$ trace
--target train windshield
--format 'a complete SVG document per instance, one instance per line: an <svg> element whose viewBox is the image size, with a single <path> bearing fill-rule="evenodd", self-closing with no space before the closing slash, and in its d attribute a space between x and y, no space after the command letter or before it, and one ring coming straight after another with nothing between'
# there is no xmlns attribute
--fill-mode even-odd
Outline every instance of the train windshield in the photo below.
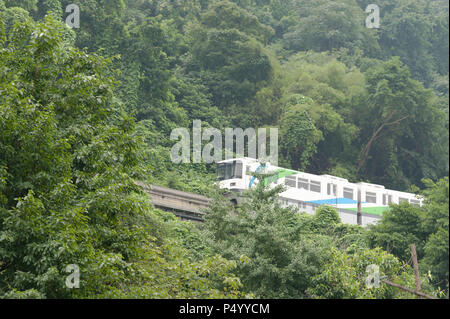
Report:
<svg viewBox="0 0 450 319"><path fill-rule="evenodd" d="M222 163L218 164L217 169L217 173L218 179L219 181L231 179L242 178L242 168L243 166L241 162L235 161L234 162L224 163Z"/></svg>

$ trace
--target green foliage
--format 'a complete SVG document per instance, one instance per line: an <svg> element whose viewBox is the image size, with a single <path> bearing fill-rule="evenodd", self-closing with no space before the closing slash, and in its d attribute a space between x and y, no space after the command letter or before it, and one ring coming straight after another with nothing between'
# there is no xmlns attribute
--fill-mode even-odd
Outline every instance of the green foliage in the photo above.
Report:
<svg viewBox="0 0 450 319"><path fill-rule="evenodd" d="M7 1L8 7L20 7L27 11L35 11L37 8L37 4L38 0L9 0Z"/></svg>
<svg viewBox="0 0 450 319"><path fill-rule="evenodd" d="M409 294L381 282L379 288L372 288L367 283L369 275L366 268L370 265L379 266L379 277L409 287L414 287L415 280L411 267L401 261L396 257L380 248L370 249L366 240L366 230L360 226L342 224L335 209L327 206L321 206L313 217L293 210L280 207L276 195L282 190L278 187L269 190L258 182L256 189L249 192L243 203L233 211L219 196L206 217L203 233L206 241L214 250L237 262L236 274L241 278L244 291L252 294L259 298L385 298L412 298ZM424 292L435 293L425 276L422 280Z"/></svg>
<svg viewBox="0 0 450 319"><path fill-rule="evenodd" d="M223 108L234 104L243 105L247 100L255 95L262 82L271 80L272 69L269 58L264 52L260 43L240 31L236 29L210 29L198 26L198 28L192 31L195 35L194 41L192 45L192 55L193 59L189 68L193 71L200 71L199 75L202 80L211 90L213 97L213 103Z"/></svg>
<svg viewBox="0 0 450 319"><path fill-rule="evenodd" d="M154 297L239 297L240 280L228 274L235 264L220 257L203 254L193 263L188 249L174 239L173 225L165 223L162 218L153 212L148 198L142 196L132 179L142 177L143 144L135 129L135 123L114 101L112 71L109 67L111 61L96 54L88 54L71 47L62 36L67 29L50 14L43 22L14 24L8 35L8 42L2 41L0 69L0 129L0 296L7 298L43 298ZM65 267L75 263L80 269L80 289L70 289L65 286Z"/></svg>
<svg viewBox="0 0 450 319"><path fill-rule="evenodd" d="M121 105L139 119L152 122L149 134L159 137L146 147L159 158L168 152L170 131L176 127L187 127L192 120L199 119L221 129L229 124L239 127L277 126L282 130L295 127L299 113L290 120L288 114L294 106L286 107L292 95L300 94L314 100L303 107L311 118L307 126L314 126L311 140L292 143L291 135L284 144L282 163L293 168L301 168L314 173L340 173L353 180L362 178L394 188L405 190L412 184L420 185L422 177L436 179L448 174L448 121L444 113L448 108L448 27L448 4L437 2L428 5L424 2L382 0L380 4L382 28L375 30L364 27L366 1L341 0L319 1L313 5L307 1L270 1L262 0L228 1L172 1L154 0L145 2L136 0L107 2L91 0L80 4L82 29L75 29L77 47L87 47L90 52L102 48L102 54L108 57L121 56L112 63L121 72L117 77L120 81L115 95ZM410 116L398 125L387 125L365 155L361 153L370 140L370 134L384 123L393 108L397 109L395 120ZM28 5L21 7L32 11L34 17L40 18L49 9L58 7L58 0L37 1L37 11ZM4 12L8 19L23 19L24 10L15 7L13 2ZM413 76L433 88L434 92L425 90L412 80L402 63L408 66ZM400 61L383 63L380 59L388 60L394 55L400 56ZM175 175L175 169L168 164L162 172L169 170ZM394 82L401 79L403 86L396 88ZM60 1L62 9L68 1ZM12 26L7 21L6 32Z"/></svg>
<svg viewBox="0 0 450 319"><path fill-rule="evenodd" d="M383 48L385 56L400 56L403 62L408 65L412 73L425 83L430 83L432 70L435 70L442 74L448 73L448 57L441 56L438 63L444 67L438 69L435 64L433 55L430 51L432 44L431 39L444 37L449 28L445 31L439 27L443 21L438 19L430 9L430 2L421 0L417 1L405 0L400 1L396 1L395 7L390 11L387 10L383 17L383 31L380 35L380 44ZM445 41L443 41L444 46L441 51L445 50ZM448 8L447 10L447 22L448 20ZM434 49L435 54L439 51ZM442 12L441 17L446 14Z"/></svg>
<svg viewBox="0 0 450 319"><path fill-rule="evenodd" d="M295 169L305 169L309 163L309 161L316 151L316 144L323 138L321 132L317 130L312 120L303 106L295 106L289 108L281 120L280 124L281 128L281 152L284 159L291 165L288 165Z"/></svg>
<svg viewBox="0 0 450 319"><path fill-rule="evenodd" d="M341 221L339 215L336 209L330 206L323 205L323 206L318 207L315 212L313 221L316 226L322 228L332 227L337 224L342 222Z"/></svg>
<svg viewBox="0 0 450 319"><path fill-rule="evenodd" d="M400 259L404 261L408 261L411 255L409 247L410 244L416 244L418 257L422 273L431 273L431 283L436 286L448 294L448 270L449 266L448 261L448 230L449 220L448 201L449 195L448 178L444 178L435 184L429 180L423 180L428 188L422 192L426 197L426 202L424 206L419 208L413 207L406 203L399 205L392 205L391 209L383 215L383 218L379 224L371 228L368 234L368 238L372 247L379 246L391 252Z"/></svg>
<svg viewBox="0 0 450 319"><path fill-rule="evenodd" d="M38 9L36 13L37 17L43 17L47 14L52 13L58 16L58 17L62 17L63 12L62 7L60 1L56 0L39 0Z"/></svg>
<svg viewBox="0 0 450 319"><path fill-rule="evenodd" d="M367 127L362 133L358 141L360 145L373 146L368 151L366 160L364 160L364 149L360 158L360 164L366 176L370 177L375 182L394 188L404 189L413 183L419 184L422 177L435 178L448 174L448 153L442 149L448 148L448 131L445 127L445 118L443 110L437 107L431 91L424 89L422 84L410 78L408 69L396 58L391 60L367 71L367 79L368 93L366 103L355 108L355 118L359 119L361 127ZM376 153L384 155L382 159L372 155ZM380 172L384 172L384 177L376 177ZM395 175L395 183L390 176ZM433 129L423 129L429 127Z"/></svg>
<svg viewBox="0 0 450 319"><path fill-rule="evenodd" d="M408 203L402 203L399 205L392 205L390 210L386 211L383 215L383 219L377 226L373 227L371 232L369 234L369 239L373 246L380 246L397 256L402 260L407 261L411 255L410 246L412 243L416 244L418 255L422 257L423 251L423 247L425 240L425 234L421 226L422 210L418 208L410 206Z"/></svg>
<svg viewBox="0 0 450 319"><path fill-rule="evenodd" d="M409 266L401 263L397 258L378 248L360 250L352 255L348 255L334 248L330 252L328 260L322 272L313 278L313 286L307 291L310 296L314 298L341 299L345 299L349 298L354 299L377 299L412 298L409 294L402 291L383 282L379 282L379 287L372 287L367 282L371 275L369 265L377 265L379 272L379 278L386 278L390 281L401 285L411 287L415 285L414 276ZM429 289L428 285L425 289Z"/></svg>
<svg viewBox="0 0 450 319"><path fill-rule="evenodd" d="M368 289L364 284L365 267L371 262L379 265L383 274L398 283L411 287L415 285L408 265L410 243L417 244L424 289L448 292L448 176L448 138L448 1L403 0L379 0L381 29L367 29L364 25L368 0L307 1L303 0L235 0L231 1L179 0L88 0L80 2L80 29L69 29L63 24L69 0L0 1L0 296L7 298L121 298L233 298L237 297L302 298L403 298L409 296L383 284L380 289ZM213 207L203 230L179 221L170 214L155 210L134 183L135 179L210 196L215 195L213 165L200 164L176 165L170 161L170 132L177 127L187 127L198 118L205 127L278 127L280 131L280 165L319 174L329 173L354 181L367 180L407 192L411 185L425 187L426 205L420 209L405 204L393 206L379 225L367 231L361 227L342 224L332 207L321 207L313 217L280 207L274 198L280 189L251 191L247 202L235 209L219 200ZM76 262L81 268L81 289L65 289L65 266Z"/></svg>
<svg viewBox="0 0 450 319"><path fill-rule="evenodd" d="M246 10L239 8L239 6L229 1L219 1L221 2L216 2L210 5L207 12L202 17L203 22L208 28L221 29L242 29L247 35L252 36L259 40L263 43L267 43L269 39L273 36L274 32L271 27L261 24L256 17L248 13Z"/></svg>
<svg viewBox="0 0 450 319"><path fill-rule="evenodd" d="M299 51L313 50L318 51L329 51L343 47L352 49L356 47L362 48L366 53L373 56L378 51L376 37L364 27L363 23L365 19L364 14L355 4L353 0L327 1L316 1L313 3L304 0L295 2L296 12L296 21L295 25L290 26L284 36L285 44L289 49Z"/></svg>
<svg viewBox="0 0 450 319"><path fill-rule="evenodd" d="M448 231L449 225L449 181L447 177L435 183L429 180L423 181L428 188L422 193L426 197L425 214L422 226L427 233L428 237L424 247L424 255L423 262L425 269L429 269L432 275L432 282L443 290L447 290L448 297L449 277L449 235Z"/></svg>
<svg viewBox="0 0 450 319"><path fill-rule="evenodd" d="M330 240L320 235L309 234L302 237L301 228L307 229L307 225L302 223L302 217L292 210L281 208L276 199L276 195L281 189L265 190L260 186L264 183L259 183L256 191L250 193L248 200L233 213L225 204L219 201L213 205L206 218L204 230L207 242L217 251L222 253L224 257L237 261L237 267L236 274L241 278L245 292L254 294L258 298L301 298L309 285L312 277L320 271L325 252L331 244Z"/></svg>

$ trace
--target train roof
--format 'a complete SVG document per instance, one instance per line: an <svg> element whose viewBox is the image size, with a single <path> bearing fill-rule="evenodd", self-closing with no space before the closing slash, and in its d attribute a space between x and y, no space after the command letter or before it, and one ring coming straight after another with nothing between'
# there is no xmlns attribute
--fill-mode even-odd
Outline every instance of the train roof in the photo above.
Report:
<svg viewBox="0 0 450 319"><path fill-rule="evenodd" d="M414 195L416 194L395 190L387 189L382 185L364 182L353 183L344 178L327 174L319 175L299 171L291 169L284 168L273 165L272 167L275 169L282 169L292 171L297 174L295 175L300 174L321 179L325 179L340 182L344 184L352 185L357 186L362 186L366 188L370 188L387 191L398 196L416 196L416 198L423 198L422 196ZM237 160L244 161L248 163L262 163L258 159L247 157L242 157L238 158L233 158L224 160L217 163L226 163L233 162Z"/></svg>

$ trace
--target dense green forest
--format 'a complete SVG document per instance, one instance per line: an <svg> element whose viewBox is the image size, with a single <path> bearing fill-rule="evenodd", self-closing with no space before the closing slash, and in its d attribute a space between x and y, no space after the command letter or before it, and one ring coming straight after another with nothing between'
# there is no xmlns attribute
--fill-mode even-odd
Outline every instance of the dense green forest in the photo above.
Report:
<svg viewBox="0 0 450 319"><path fill-rule="evenodd" d="M67 7L73 0L0 0L0 298L414 298L411 294L382 283L379 288L369 288L365 282L367 265L378 264L382 278L415 289L415 279L408 246L414 242L417 248L423 292L441 299L449 297L449 113L449 3L445 0L377 0L381 21L378 30L365 27L365 9L373 0L79 0L80 28L66 26ZM279 128L279 166L384 185L388 188L424 194L425 206L393 205L377 226L365 227L343 224L334 208L323 206L312 216L281 207L275 197L282 189L267 189L260 185L246 195L249 200L237 208L231 206L214 184L215 164L174 164L170 158L172 129L182 127L191 128L193 120L201 120L203 127ZM202 225L179 221L173 214L153 208L146 194L133 181L137 180L209 196L215 200ZM80 286L76 290L66 287L66 265L77 264L80 270Z"/></svg>

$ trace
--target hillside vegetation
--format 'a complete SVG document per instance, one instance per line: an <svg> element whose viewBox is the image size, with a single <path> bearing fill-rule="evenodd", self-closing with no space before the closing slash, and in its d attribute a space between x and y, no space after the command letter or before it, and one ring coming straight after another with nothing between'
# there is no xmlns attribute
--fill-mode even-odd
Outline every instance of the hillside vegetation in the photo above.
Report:
<svg viewBox="0 0 450 319"><path fill-rule="evenodd" d="M448 224L449 119L448 0L377 0L381 15L380 29L365 28L367 0L220 0L80 0L80 28L69 28L66 23L68 0L0 0L0 298L412 298L411 294L385 284L370 289L366 283L368 265L378 265L381 276L414 290L415 284L408 245L416 243L424 293L448 298L449 259ZM313 217L280 206L275 199L280 189L268 190L260 186L248 194L249 201L234 211L214 185L215 164L174 164L170 158L172 129L183 127L191 129L193 120L201 120L203 128L252 128L273 127L279 129L279 166L313 173L341 176L354 182L367 181L393 189L416 192L427 196L425 206L418 208L408 204L394 205L378 225L366 229L341 223L334 208L322 206ZM171 214L154 209L134 179L209 196L215 199L203 225L180 222ZM68 289L66 266L74 264L80 268L80 289Z"/></svg>

